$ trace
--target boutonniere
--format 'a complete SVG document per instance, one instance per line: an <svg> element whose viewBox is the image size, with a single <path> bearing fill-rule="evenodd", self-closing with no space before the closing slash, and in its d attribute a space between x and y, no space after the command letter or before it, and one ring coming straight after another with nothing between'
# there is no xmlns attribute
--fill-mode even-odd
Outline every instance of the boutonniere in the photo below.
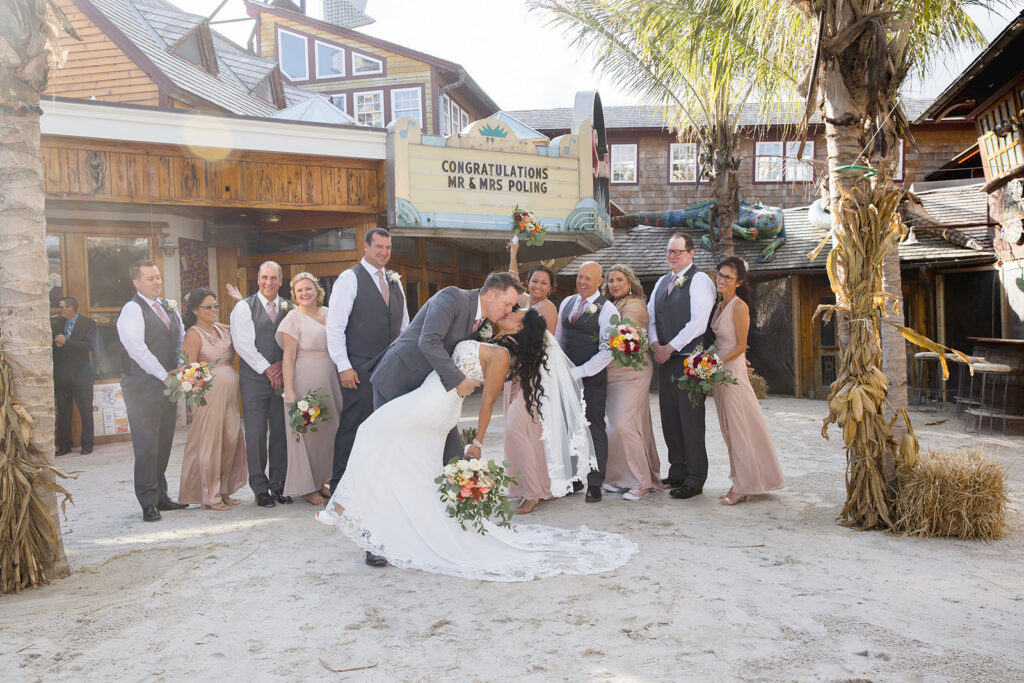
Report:
<svg viewBox="0 0 1024 683"><path fill-rule="evenodd" d="M593 315L597 313L599 309L595 303L591 303L586 307L585 311L588 317Z"/></svg>
<svg viewBox="0 0 1024 683"><path fill-rule="evenodd" d="M396 284L400 283L401 275L394 271L386 271L386 277L389 283Z"/></svg>
<svg viewBox="0 0 1024 683"><path fill-rule="evenodd" d="M486 341L490 339L494 336L494 329L492 324L489 320L485 320L481 325L476 334L477 337L482 341Z"/></svg>
<svg viewBox="0 0 1024 683"><path fill-rule="evenodd" d="M175 300L163 298L161 302L162 307L169 313L176 313L178 308L178 304Z"/></svg>
<svg viewBox="0 0 1024 683"><path fill-rule="evenodd" d="M287 300L282 299L284 300L281 301L280 310L283 312L290 310L291 306L290 302Z"/></svg>
<svg viewBox="0 0 1024 683"><path fill-rule="evenodd" d="M684 286L689 278L685 275L681 275L675 280L674 285L676 287L680 287Z"/></svg>

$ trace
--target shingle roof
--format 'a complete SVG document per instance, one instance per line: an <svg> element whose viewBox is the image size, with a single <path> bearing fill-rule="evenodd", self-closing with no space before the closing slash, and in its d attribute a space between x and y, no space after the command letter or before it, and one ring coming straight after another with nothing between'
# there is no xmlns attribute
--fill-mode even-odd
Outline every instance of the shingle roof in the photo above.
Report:
<svg viewBox="0 0 1024 683"><path fill-rule="evenodd" d="M899 246L902 264L923 263L987 263L995 259L987 227L987 196L975 185L925 191L918 194L928 212L945 223L973 224L979 227L958 229L982 243L984 250L980 251L954 245L943 238L935 231L923 230L916 233L920 244ZM670 236L678 230L691 234L696 244L705 233L697 229L639 226L624 234L616 234L613 245L592 254L578 257L558 271L560 276L574 276L582 262L595 260L606 270L616 263L630 265L640 278L658 277L666 272L664 250ZM831 245L827 245L813 262L807 257L826 236L826 231L810 223L808 219L808 206L783 209L788 242L777 250L773 262L761 263L758 259L766 242L734 240L735 254L745 259L751 272L773 272L803 270L823 270ZM696 266L704 271L715 266L712 253L698 246L695 257Z"/></svg>

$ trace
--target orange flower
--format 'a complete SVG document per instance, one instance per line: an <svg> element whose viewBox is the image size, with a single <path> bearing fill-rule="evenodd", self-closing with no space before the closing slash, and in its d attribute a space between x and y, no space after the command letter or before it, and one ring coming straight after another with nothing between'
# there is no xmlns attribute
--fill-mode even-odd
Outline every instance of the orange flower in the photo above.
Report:
<svg viewBox="0 0 1024 683"><path fill-rule="evenodd" d="M690 358L686 358L685 360L684 358L684 367L690 367Z"/></svg>

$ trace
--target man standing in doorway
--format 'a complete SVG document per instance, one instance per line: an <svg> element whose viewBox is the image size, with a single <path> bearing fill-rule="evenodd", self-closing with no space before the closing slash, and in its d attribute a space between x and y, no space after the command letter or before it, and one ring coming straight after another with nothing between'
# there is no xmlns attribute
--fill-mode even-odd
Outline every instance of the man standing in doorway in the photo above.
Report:
<svg viewBox="0 0 1024 683"><path fill-rule="evenodd" d="M72 436L71 429L73 405L77 405L81 422L81 455L92 453L94 443L93 396L94 374L93 364L97 341L97 328L94 320L78 313L78 301L73 297L63 297L58 303L59 316L52 324L54 378L56 418L56 457L70 453L72 446Z"/></svg>

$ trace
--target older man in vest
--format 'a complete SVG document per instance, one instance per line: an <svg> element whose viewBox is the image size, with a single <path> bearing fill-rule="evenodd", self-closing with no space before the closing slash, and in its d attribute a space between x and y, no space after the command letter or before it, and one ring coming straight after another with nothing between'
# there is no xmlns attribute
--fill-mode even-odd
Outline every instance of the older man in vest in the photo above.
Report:
<svg viewBox="0 0 1024 683"><path fill-rule="evenodd" d="M694 247L691 237L684 233L675 233L668 243L666 260L671 270L657 282L648 304L650 322L649 334L654 360L658 364L659 400L662 428L668 450L669 472L663 483L672 487L668 495L682 500L701 494L707 476L708 464L705 443L705 409L703 396L695 407L671 379L682 376L684 359L699 345L709 346L713 337L708 328L718 291L709 276L693 267Z"/></svg>
<svg viewBox="0 0 1024 683"><path fill-rule="evenodd" d="M162 281L159 269L152 260L138 260L131 266L130 276L137 293L123 306L116 325L120 342L126 354L121 382L131 434L134 459L134 478L135 492L146 523L161 519L160 510L173 510L188 507L169 499L165 474L173 439L177 410L176 404L164 396L165 382L178 366L184 328L175 302L161 297Z"/></svg>
<svg viewBox="0 0 1024 683"><path fill-rule="evenodd" d="M600 502L607 465L608 443L605 421L605 410L607 394L607 367L612 360L611 350L601 346L598 340L611 324L611 317L617 313L615 306L598 293L603 280L603 271L598 263L591 261L580 265L577 276L577 294L566 298L560 306L556 331L556 338L568 357L576 365L571 374L582 381L586 412L598 467L589 471L585 502Z"/></svg>
<svg viewBox="0 0 1024 683"><path fill-rule="evenodd" d="M283 352L275 339L275 334L289 307L288 300L277 295L284 277L280 264L268 260L260 266L257 275L258 291L235 305L230 316L231 335L234 347L239 356L239 387L242 400L249 483L256 497L256 504L261 507L274 507L276 503L292 503L292 498L283 495L287 464L287 447L283 401L281 394L283 386L282 360Z"/></svg>

